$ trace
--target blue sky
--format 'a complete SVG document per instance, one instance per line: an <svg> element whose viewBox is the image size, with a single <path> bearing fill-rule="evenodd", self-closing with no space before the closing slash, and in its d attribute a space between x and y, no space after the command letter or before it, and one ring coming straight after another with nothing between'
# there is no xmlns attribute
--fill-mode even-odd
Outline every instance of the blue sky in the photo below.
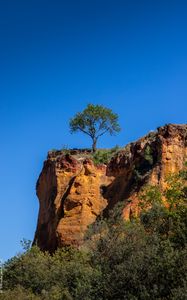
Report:
<svg viewBox="0 0 187 300"><path fill-rule="evenodd" d="M99 147L111 147L117 144L122 146L165 123L186 123L187 95L187 1L158 0L152 1L140 0L63 0L36 0L1 0L0 5L0 94L1 178L0 182L1 200L0 235L0 258L7 259L20 250L20 242L21 238L33 239L37 221L38 203L35 193L35 185L48 150L66 145L70 147L89 147L90 139L83 135L70 135L68 125L69 119L78 111L82 110L88 103L101 104L111 108L119 114L122 131L115 137L104 136L99 143Z"/></svg>

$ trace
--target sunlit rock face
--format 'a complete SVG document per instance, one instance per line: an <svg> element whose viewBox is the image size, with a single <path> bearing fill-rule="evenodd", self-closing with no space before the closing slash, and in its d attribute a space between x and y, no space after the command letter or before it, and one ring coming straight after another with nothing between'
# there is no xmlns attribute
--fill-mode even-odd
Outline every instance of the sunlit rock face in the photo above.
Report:
<svg viewBox="0 0 187 300"><path fill-rule="evenodd" d="M52 253L58 246L73 245L78 246L82 244L87 227L94 222L102 214L106 217L110 209L112 209L116 203L122 202L124 207L123 212L124 218L129 219L133 214L137 215L139 211L138 207L139 195L142 188L145 184L153 184L159 185L164 188L167 176L171 173L177 172L182 169L187 156L187 125L174 125L170 124L162 127L135 142L128 145L114 156L108 165L95 166L90 157L90 152L71 150L68 155L61 151L50 151L45 162L37 183L37 195L39 199L40 205L37 228L34 241L42 250L48 250Z"/></svg>
<svg viewBox="0 0 187 300"><path fill-rule="evenodd" d="M82 153L70 154L65 154L59 151L55 153L49 153L48 158L45 162L37 184L37 193L40 203L38 222L34 243L38 245L43 250L48 250L52 252L59 246L72 245L81 245L83 240L84 234L88 226L93 223L107 205L107 201L102 194L102 186L106 186L110 184L111 180L110 177L106 176L106 165L94 166L93 162Z"/></svg>

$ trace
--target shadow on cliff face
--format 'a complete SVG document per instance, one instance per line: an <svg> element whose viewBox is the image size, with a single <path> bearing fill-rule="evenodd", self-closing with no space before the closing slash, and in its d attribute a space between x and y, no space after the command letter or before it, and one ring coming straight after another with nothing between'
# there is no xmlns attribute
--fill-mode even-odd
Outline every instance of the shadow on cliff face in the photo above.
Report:
<svg viewBox="0 0 187 300"><path fill-rule="evenodd" d="M113 209L116 203L123 200L125 206L135 207L135 198L137 199L142 187L148 184L159 184L164 181L168 171L173 172L172 164L177 172L183 165L183 163L186 159L185 152L186 154L187 136L187 125L177 125L169 124L158 128L156 132L151 132L146 136L137 141L126 146L124 150L120 151L117 155L112 158L107 168L107 175L116 177L114 180L109 186L104 188L102 186L103 195L108 202L108 205L102 214L107 217L109 210ZM165 167L167 163L168 168L167 173ZM154 182L151 176L154 172ZM175 152L178 148L179 153ZM179 154L182 156L178 159ZM173 147L172 150L168 147ZM173 156L171 158L171 151ZM163 171L164 167L166 171Z"/></svg>
<svg viewBox="0 0 187 300"><path fill-rule="evenodd" d="M55 166L52 161L46 160L44 163L43 171L40 175L36 187L38 199L40 200L40 206L39 211L38 222L33 244L37 245L42 251L46 251L53 252L57 249L56 226L56 214L55 210L56 210L54 202L57 194L57 181L55 171Z"/></svg>
<svg viewBox="0 0 187 300"><path fill-rule="evenodd" d="M66 199L70 193L70 191L74 183L77 176L76 174L75 176L73 176L70 180L67 188L61 199L60 206L57 212L57 223L56 227L57 227L59 222L61 219L62 218L64 217L64 203Z"/></svg>
<svg viewBox="0 0 187 300"><path fill-rule="evenodd" d="M140 140L138 143L131 143L126 149L121 151L114 157L112 159L107 168L107 175L115 177L112 183L108 186L101 187L102 194L104 198L108 200L108 204L103 213L103 217L108 217L110 209L111 211L118 202L124 202L124 207L134 200L129 199L134 195L137 195L140 191L149 181L150 176L152 172L155 167L160 165L161 151L161 143L159 139L156 139L152 133L151 138L149 138L146 143ZM159 181L159 174L158 179Z"/></svg>
<svg viewBox="0 0 187 300"><path fill-rule="evenodd" d="M87 161L84 167L85 171L77 181L74 181L80 172L85 159L88 158L89 152L80 153L76 150L69 154L60 151L50 152L40 175L37 186L37 193L40 203L40 208L37 228L34 241L42 250L48 250L53 253L58 246L61 245L64 240L62 236L58 236L59 232L57 229L62 219L66 221L60 229L68 241L71 240L71 244L76 230L84 234L87 225L93 223L95 219L101 216L108 217L109 213L118 202L122 203L123 208L123 217L128 219L138 213L138 207L139 195L143 187L147 184L151 184L163 186L166 178L169 173L178 171L182 168L187 155L187 125L167 125L151 133L135 142L131 143L121 150L113 157L108 165L106 171L106 166L101 170L99 165L94 172L92 168L97 166L92 162ZM81 209L73 210L80 205ZM63 213L68 210L67 216ZM67 198L70 193L71 197Z"/></svg>

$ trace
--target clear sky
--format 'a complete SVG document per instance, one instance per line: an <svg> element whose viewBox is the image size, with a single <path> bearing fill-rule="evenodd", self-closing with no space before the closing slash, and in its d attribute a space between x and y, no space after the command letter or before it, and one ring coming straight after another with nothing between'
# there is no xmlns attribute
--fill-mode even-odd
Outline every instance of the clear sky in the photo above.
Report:
<svg viewBox="0 0 187 300"><path fill-rule="evenodd" d="M1 145L0 149L1 165L0 192L1 206L0 229L0 258L7 259L19 251L21 238L33 239L37 221L38 203L35 193L35 184L48 150L66 145L70 147L89 147L90 139L83 135L70 135L68 127L69 118L82 109L89 103L102 104L111 108L120 115L121 133L114 138L102 137L99 147L111 147L117 144L122 146L166 123L186 123L187 99L187 1L174 0L59 0L0 0L0 129Z"/></svg>

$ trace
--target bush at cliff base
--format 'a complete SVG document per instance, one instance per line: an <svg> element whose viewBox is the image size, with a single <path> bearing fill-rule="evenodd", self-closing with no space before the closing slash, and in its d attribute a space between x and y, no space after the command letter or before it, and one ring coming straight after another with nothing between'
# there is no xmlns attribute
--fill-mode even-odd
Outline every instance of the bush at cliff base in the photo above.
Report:
<svg viewBox="0 0 187 300"><path fill-rule="evenodd" d="M0 295L0 299L21 299L58 300L63 299L90 300L95 299L100 300L143 299L166 299L185 300L187 293L187 208L186 203L187 197L186 178L186 170L168 178L168 188L162 193L155 187L147 187L142 193L140 204L142 211L139 219L133 218L128 223L121 219L121 210L124 204L118 205L110 214L109 218L100 220L89 228L84 247L80 250L69 248L59 249L52 255L46 252L41 252L36 246L25 249L24 253L16 256L6 262L4 268L3 291ZM168 205L163 205L162 200L163 193Z"/></svg>

